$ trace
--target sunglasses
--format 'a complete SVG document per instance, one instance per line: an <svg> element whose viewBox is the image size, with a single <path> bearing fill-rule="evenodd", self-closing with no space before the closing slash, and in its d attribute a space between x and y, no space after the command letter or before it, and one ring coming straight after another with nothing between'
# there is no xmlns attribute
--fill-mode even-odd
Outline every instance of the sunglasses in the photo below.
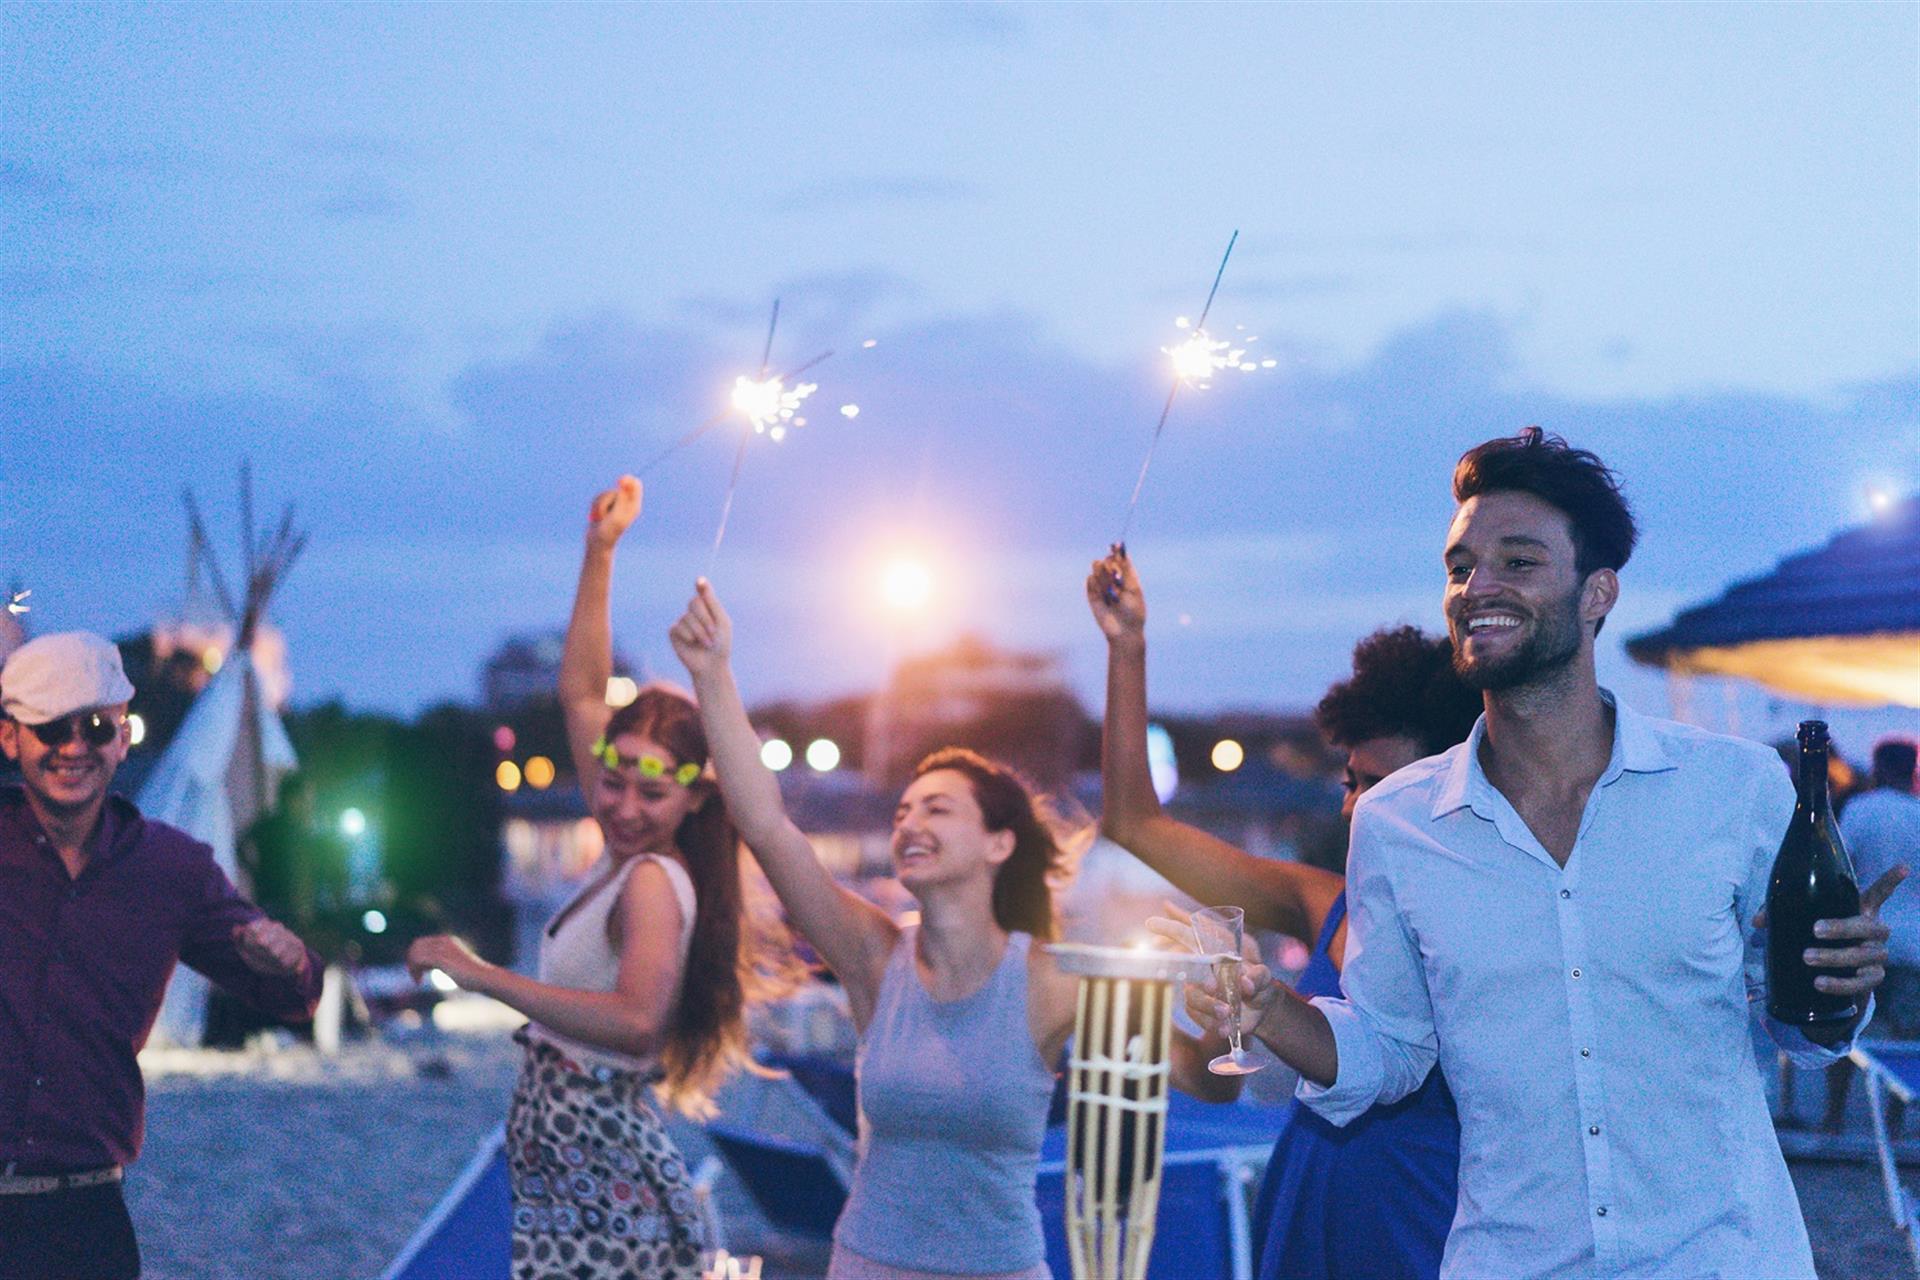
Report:
<svg viewBox="0 0 1920 1280"><path fill-rule="evenodd" d="M25 726L41 743L50 748L59 748L71 742L76 734L90 747L104 747L119 737L124 727L124 720L110 713L94 711L73 715L44 723Z"/></svg>

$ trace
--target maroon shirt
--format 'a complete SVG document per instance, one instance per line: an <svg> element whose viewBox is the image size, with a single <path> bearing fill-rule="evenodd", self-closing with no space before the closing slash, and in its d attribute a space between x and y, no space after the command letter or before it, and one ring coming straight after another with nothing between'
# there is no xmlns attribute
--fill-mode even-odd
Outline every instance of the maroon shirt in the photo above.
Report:
<svg viewBox="0 0 1920 1280"><path fill-rule="evenodd" d="M176 961L183 961L234 995L272 1015L291 1020L310 1018L318 1000L323 968L314 954L300 979L267 977L245 966L232 937L234 929L264 914L236 891L206 845L165 824L147 821L129 801L111 795L86 846L90 858L80 876L73 879L17 786L0 788L0 1165L17 1161L23 1170L77 1170L132 1161L143 1139L144 1085L135 1057L151 1030Z"/></svg>

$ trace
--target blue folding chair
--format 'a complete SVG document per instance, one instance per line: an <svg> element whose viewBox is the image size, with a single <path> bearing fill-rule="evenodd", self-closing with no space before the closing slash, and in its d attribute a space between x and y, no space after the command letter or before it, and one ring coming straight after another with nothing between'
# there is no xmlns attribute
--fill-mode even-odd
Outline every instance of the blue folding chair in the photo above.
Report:
<svg viewBox="0 0 1920 1280"><path fill-rule="evenodd" d="M1286 1106L1246 1104L1213 1106L1175 1092L1170 1099L1156 1228L1147 1270L1149 1280L1250 1280L1255 1260L1251 1251L1251 1200L1277 1133L1287 1114ZM1065 1219L1066 1139L1064 1128L1050 1131L1043 1145L1037 1192L1050 1269L1060 1278L1072 1274Z"/></svg>
<svg viewBox="0 0 1920 1280"><path fill-rule="evenodd" d="M787 1072L824 1113L849 1135L856 1135L858 1127L857 1090L852 1068L836 1059L817 1056L790 1056L779 1055L768 1058L766 1065Z"/></svg>
<svg viewBox="0 0 1920 1280"><path fill-rule="evenodd" d="M511 1193L502 1127L488 1135L457 1179L382 1275L382 1280L475 1280L494 1277L505 1280L511 1271Z"/></svg>
<svg viewBox="0 0 1920 1280"><path fill-rule="evenodd" d="M848 1187L825 1148L715 1123L708 1123L705 1132L740 1179L767 1220L782 1231L817 1240L828 1240L848 1196Z"/></svg>
<svg viewBox="0 0 1920 1280"><path fill-rule="evenodd" d="M1886 1120L1886 1095L1890 1094L1905 1106L1911 1106L1920 1091L1920 1042L1859 1042L1849 1055L1864 1077L1874 1138L1890 1214L1895 1228L1904 1238L1917 1275L1920 1275L1920 1240L1916 1240L1915 1220L1920 1211L1920 1203L1899 1181L1892 1139Z"/></svg>

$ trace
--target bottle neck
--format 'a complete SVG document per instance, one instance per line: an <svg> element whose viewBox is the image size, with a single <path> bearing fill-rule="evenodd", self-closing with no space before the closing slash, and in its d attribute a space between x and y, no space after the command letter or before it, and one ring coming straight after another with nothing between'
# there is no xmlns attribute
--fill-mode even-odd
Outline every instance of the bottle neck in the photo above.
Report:
<svg viewBox="0 0 1920 1280"><path fill-rule="evenodd" d="M1828 780L1828 749L1824 744L1819 746L1802 746L1800 750L1798 781L1798 802L1816 816L1826 816L1830 807Z"/></svg>

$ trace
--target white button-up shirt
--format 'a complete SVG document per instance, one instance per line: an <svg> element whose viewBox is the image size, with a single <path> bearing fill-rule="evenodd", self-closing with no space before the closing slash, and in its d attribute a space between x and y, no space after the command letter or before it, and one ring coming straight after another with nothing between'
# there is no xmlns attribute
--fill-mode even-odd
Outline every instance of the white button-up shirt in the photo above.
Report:
<svg viewBox="0 0 1920 1280"><path fill-rule="evenodd" d="M1764 958L1749 930L1796 797L1780 758L1761 745L1635 714L1618 704L1611 760L1588 800L1567 866L1559 867L1479 765L1484 718L1465 744L1401 770L1363 796L1353 818L1348 887L1351 917L1340 999L1317 999L1337 1038L1338 1077L1329 1089L1302 1081L1301 1099L1338 1125L1414 1090L1438 1061L1457 1099L1463 1131L1458 1202L1441 1275L1468 1279L1538 1277L1814 1277L1808 1238L1766 1104L1748 1017L1764 1018ZM1773 1036L1798 1062L1819 1067L1841 1056L1768 1019Z"/></svg>

